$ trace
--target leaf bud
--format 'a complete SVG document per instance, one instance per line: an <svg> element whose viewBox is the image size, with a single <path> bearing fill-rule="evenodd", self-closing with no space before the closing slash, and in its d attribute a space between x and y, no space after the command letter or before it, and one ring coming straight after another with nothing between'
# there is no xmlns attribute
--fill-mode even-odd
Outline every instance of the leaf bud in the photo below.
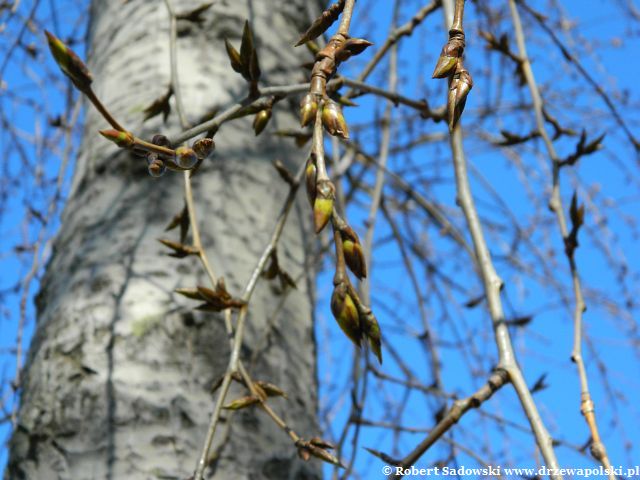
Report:
<svg viewBox="0 0 640 480"><path fill-rule="evenodd" d="M205 159L214 151L215 147L215 143L212 138L204 137L194 142L192 146L193 151L194 151L199 159Z"/></svg>
<svg viewBox="0 0 640 480"><path fill-rule="evenodd" d="M91 73L86 66L75 53L56 36L45 30L45 32L50 50L56 62L64 74L71 79L73 83L79 90L83 92L89 88L93 80Z"/></svg>
<svg viewBox="0 0 640 480"><path fill-rule="evenodd" d="M464 36L459 35L451 38L449 40L443 47L432 76L432 78L444 78L448 77L456 72L456 66L458 61L462 56L465 47Z"/></svg>
<svg viewBox="0 0 640 480"><path fill-rule="evenodd" d="M473 86L473 82L471 76L468 71L461 66L460 65L451 83L448 95L449 129L453 129L459 120L465 107L467 97L469 92Z"/></svg>
<svg viewBox="0 0 640 480"><path fill-rule="evenodd" d="M340 106L335 102L331 101L327 101L324 105L322 113L322 122L328 133L334 136L338 136L345 139L349 138L348 128Z"/></svg>
<svg viewBox="0 0 640 480"><path fill-rule="evenodd" d="M335 196L335 188L329 179L318 182L316 186L316 193L313 207L314 213L314 220L315 232L318 233L324 228L331 218L333 211L333 207Z"/></svg>
<svg viewBox="0 0 640 480"><path fill-rule="evenodd" d="M167 168L163 161L159 159L157 154L152 152L147 155L148 169L149 175L156 178L161 177L166 172Z"/></svg>
<svg viewBox="0 0 640 480"><path fill-rule="evenodd" d="M257 403L261 400L258 397L251 395L245 396L237 399L226 405L221 408L231 410L239 410L248 407Z"/></svg>
<svg viewBox="0 0 640 480"><path fill-rule="evenodd" d="M100 134L107 139L113 142L117 145L122 148L128 148L133 146L135 142L134 136L129 132L112 129L98 131Z"/></svg>
<svg viewBox="0 0 640 480"><path fill-rule="evenodd" d="M230 62L232 69L238 73L243 73L244 69L240 55L240 54L226 38L225 40L225 46Z"/></svg>
<svg viewBox="0 0 640 480"><path fill-rule="evenodd" d="M260 111L256 114L254 118L253 125L254 132L256 136L260 134L264 129L268 123L271 117L272 113L271 107Z"/></svg>
<svg viewBox="0 0 640 480"><path fill-rule="evenodd" d="M309 125L315 118L317 113L318 107L317 97L309 92L302 100L300 106L300 122L302 127Z"/></svg>
<svg viewBox="0 0 640 480"><path fill-rule="evenodd" d="M340 230L340 234L342 239L342 247L346 263L349 268L360 280L367 276L366 265L362 246L358 237L354 230L351 227L347 226Z"/></svg>
<svg viewBox="0 0 640 480"><path fill-rule="evenodd" d="M307 194L310 203L313 208L316 196L317 170L313 154L307 161L305 172L305 182Z"/></svg>
<svg viewBox="0 0 640 480"><path fill-rule="evenodd" d="M177 165L181 168L186 169L190 169L194 167L198 161L198 157L193 149L188 147L183 146L175 149L175 161Z"/></svg>
<svg viewBox="0 0 640 480"><path fill-rule="evenodd" d="M362 335L357 307L348 292L347 285L343 282L335 286L331 300L331 310L339 326L347 336L356 346L360 346Z"/></svg>
<svg viewBox="0 0 640 480"><path fill-rule="evenodd" d="M381 332L378 321L372 312L369 309L366 313L360 316L361 323L369 344L372 351L376 356L379 362L382 364L381 342L382 338Z"/></svg>

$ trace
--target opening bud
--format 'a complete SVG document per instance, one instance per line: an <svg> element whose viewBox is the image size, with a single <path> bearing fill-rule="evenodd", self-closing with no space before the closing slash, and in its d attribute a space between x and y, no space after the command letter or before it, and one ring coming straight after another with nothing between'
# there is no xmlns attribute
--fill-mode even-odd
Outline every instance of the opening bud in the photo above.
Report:
<svg viewBox="0 0 640 480"><path fill-rule="evenodd" d="M56 36L45 30L45 32L50 50L56 62L64 74L69 77L75 86L81 91L87 90L92 82L92 75L86 66L75 53Z"/></svg>
<svg viewBox="0 0 640 480"><path fill-rule="evenodd" d="M316 187L316 194L313 207L314 213L314 220L315 232L318 233L324 228L331 218L333 211L333 207L335 196L335 186L328 180L318 181Z"/></svg>
<svg viewBox="0 0 640 480"><path fill-rule="evenodd" d="M100 134L107 139L113 142L117 145L122 148L128 148L133 146L135 142L134 136L129 132L124 131L120 131L112 129L98 131Z"/></svg>
<svg viewBox="0 0 640 480"><path fill-rule="evenodd" d="M360 346L362 334L357 308L352 298L349 294L346 284L343 282L335 286L331 300L331 310L339 326L347 336L356 346Z"/></svg>
<svg viewBox="0 0 640 480"><path fill-rule="evenodd" d="M342 239L342 247L346 263L350 270L360 279L366 278L367 273L366 268L366 264L362 247L358 237L354 230L351 227L347 226L340 230L340 234Z"/></svg>
<svg viewBox="0 0 640 480"><path fill-rule="evenodd" d="M464 50L465 45L464 34L458 33L450 38L448 42L443 47L432 76L432 78L445 78L455 73L457 63L459 58L461 58Z"/></svg>
<svg viewBox="0 0 640 480"><path fill-rule="evenodd" d="M331 101L327 101L324 105L322 113L322 121L323 125L329 134L343 138L348 140L349 136L348 128L340 106L335 102Z"/></svg>

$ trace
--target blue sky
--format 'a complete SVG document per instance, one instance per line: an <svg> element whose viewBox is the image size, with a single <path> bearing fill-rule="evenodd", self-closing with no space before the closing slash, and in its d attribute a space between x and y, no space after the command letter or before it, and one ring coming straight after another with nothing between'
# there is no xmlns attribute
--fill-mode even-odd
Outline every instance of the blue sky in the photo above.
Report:
<svg viewBox="0 0 640 480"><path fill-rule="evenodd" d="M509 236L489 236L498 271L508 285L503 296L507 316L532 315L534 319L526 329L512 329L513 340L530 386L544 374L549 387L534 396L553 436L580 445L588 439L588 431L579 412L579 386L574 365L569 360L573 336L571 294L569 307L551 304L550 291L512 272L500 258L500 242L506 242ZM630 345L621 321L601 306L591 304L584 318L586 330L598 353L597 357L585 346L585 355L601 431L613 464L626 467L637 463L640 419L632 398L640 385L637 352ZM607 212L613 257L624 257L634 273L639 261L636 236L625 224L625 217L638 217L637 156L617 127L610 121L599 124L604 109L602 101L591 94L555 100L579 108L580 120L559 108L553 112L576 128L585 128L591 138L606 132L604 149L582 160L576 170L579 176L562 178L563 198L567 209L576 184L580 180L579 193L601 191L595 199L612 198L616 207ZM630 61L630 52L636 48L638 28L605 1L573 2L562 2L567 17L576 23L575 39L587 38L600 47L582 59L586 68L615 97L628 90L636 110L624 112L637 135L637 62ZM471 186L484 219L499 220L507 211L496 204L484 184L490 184L514 216L525 219L541 213L532 206L513 163L487 144L469 138L464 143L472 168ZM412 319L417 316L415 303L389 300L389 292L410 291L410 284L401 266L398 249L386 243L373 258L371 287L375 298L382 299L377 309L386 337L393 341L409 364L426 361L425 351L399 331L384 310L393 309L419 332ZM399 55L405 59L403 94L418 97L437 90L444 97L444 84L428 79L443 37L441 16L435 15L411 40L404 42ZM481 441L484 431L497 452L505 449L514 466L535 466L531 436L509 427L499 429L483 415L471 411L458 426ZM577 260L586 289L602 289L605 297L616 298L621 293L614 287L616 272L594 246L601 234L594 226L594 217L581 233ZM553 47L539 34L529 37L528 47L537 81L542 86L576 76ZM400 457L406 455L426 434L404 434L395 452L393 438L386 430L363 427L361 444ZM445 350L443 377L456 385L456 393L464 397L478 387L480 379L469 378L467 366L458 353ZM481 356L495 359L495 348L488 326L489 321L482 307L461 312L465 324L459 326L483 338ZM427 408L438 402L414 393L406 398L401 424L429 428L435 423ZM527 426L513 391L507 386L481 409L487 412L508 412L519 425ZM374 2L368 30L383 39L391 16L390 2ZM477 80L466 107L470 113L495 99L496 85ZM418 149L411 158L391 158L392 169L407 168L405 164L430 165L414 156L447 156L447 147ZM431 192L454 209L455 193L451 183L452 172L444 169L436 174L449 180L431 185ZM564 446L556 451L563 467L591 467L594 463ZM361 452L355 465L365 478L376 478L383 463ZM348 109L352 123L375 116L367 108L380 112L384 102L360 98L361 111ZM483 44L467 36L468 69L486 58ZM529 124L511 122L507 116L499 128L526 135L533 125L533 113ZM381 412L381 399L373 393L368 397L364 418L376 418ZM425 467L442 458L447 448L436 445L418 462ZM334 375L340 354L335 354L334 363L320 359L320 379ZM323 397L327 405L347 400L337 386ZM362 212L352 208L349 220L360 233L364 232ZM576 139L556 143L560 156L573 152ZM331 429L339 433L349 413L344 405ZM377 239L382 244L390 231L382 220L377 226ZM503 94L505 101L529 98L526 90ZM386 386L383 391L390 397L401 398L405 389ZM561 248L553 268L567 270ZM320 300L320 318L331 324L330 313ZM398 366L387 360L384 371L401 376ZM524 158L537 156L543 145L538 144L535 151L524 146ZM558 232L550 228L550 247L558 248ZM546 160L542 155L539 185L544 185L548 174L543 171ZM460 465L477 466L477 462L461 453ZM599 367L605 368L612 385L602 384ZM424 132L444 132L444 126L428 124ZM476 28L474 7L468 3L469 23ZM418 2L406 2L404 12L416 11ZM436 319L442 312L434 304L429 313ZM442 248L466 262L449 245ZM537 1L534 6L543 11L547 3ZM383 386L372 379L374 392ZM493 68L500 68L499 60L491 59ZM440 340L452 339L451 333L444 333ZM330 272L320 285L329 283ZM323 289L326 297L331 293L328 287ZM567 273L564 285L571 284ZM340 378L345 382L349 369ZM436 42L431 35L441 35ZM548 222L554 218L547 212Z"/></svg>

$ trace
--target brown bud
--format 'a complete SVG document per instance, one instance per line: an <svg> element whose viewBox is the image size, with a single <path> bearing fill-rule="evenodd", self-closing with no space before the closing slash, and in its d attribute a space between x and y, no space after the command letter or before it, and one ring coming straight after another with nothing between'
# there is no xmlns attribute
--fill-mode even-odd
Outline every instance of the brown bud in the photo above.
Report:
<svg viewBox="0 0 640 480"><path fill-rule="evenodd" d="M326 450L327 449L335 449L335 446L331 443L319 437L312 437L309 441L309 443L315 446Z"/></svg>
<svg viewBox="0 0 640 480"><path fill-rule="evenodd" d="M339 136L345 139L349 138L348 128L340 106L335 102L329 100L324 105L322 113L322 121L324 126L328 133L334 136Z"/></svg>
<svg viewBox="0 0 640 480"><path fill-rule="evenodd" d="M445 78L452 74L454 69L457 62L458 57L456 57L445 55L441 55L439 58L431 78Z"/></svg>
<svg viewBox="0 0 640 480"><path fill-rule="evenodd" d="M183 146L175 149L175 161L177 165L181 168L186 169L190 169L194 167L198 161L198 157L193 149L188 147Z"/></svg>
<svg viewBox="0 0 640 480"><path fill-rule="evenodd" d="M450 39L443 47L439 58L431 78L445 78L455 73L457 62L459 58L461 58L464 50L465 44L463 35L458 34Z"/></svg>
<svg viewBox="0 0 640 480"><path fill-rule="evenodd" d="M302 100L300 106L300 121L302 128L308 125L315 119L317 112L318 108L318 104L317 99L315 95L308 93Z"/></svg>
<svg viewBox="0 0 640 480"><path fill-rule="evenodd" d="M336 51L336 62L343 62L352 56L357 55L361 53L367 48L374 44L364 39L354 38L350 38L343 43Z"/></svg>
<svg viewBox="0 0 640 480"><path fill-rule="evenodd" d="M193 150L196 154L199 159L204 159L208 157L215 148L215 141L211 138L206 137L198 140L192 146Z"/></svg>
<svg viewBox="0 0 640 480"><path fill-rule="evenodd" d="M448 97L449 128L453 129L461 116L465 106L467 97L469 92L473 87L473 83L470 73L460 65L451 82Z"/></svg>
<svg viewBox="0 0 640 480"><path fill-rule="evenodd" d="M240 55L240 54L226 38L225 41L225 47L233 70L239 73L243 74L244 70Z"/></svg>
<svg viewBox="0 0 640 480"><path fill-rule="evenodd" d="M128 148L133 146L135 142L134 136L130 132L114 130L115 129L100 130L99 132L102 136L113 142L117 145L122 148Z"/></svg>
<svg viewBox="0 0 640 480"><path fill-rule="evenodd" d="M53 34L45 30L45 32L50 50L56 62L64 74L69 77L75 86L81 91L86 91L92 82L92 75L86 66L72 50Z"/></svg>
<svg viewBox="0 0 640 480"><path fill-rule="evenodd" d="M336 320L340 327L347 336L356 346L360 346L362 335L358 312L355 304L349 293L345 283L339 283L334 289L331 300L331 310Z"/></svg>
<svg viewBox="0 0 640 480"><path fill-rule="evenodd" d="M316 193L313 207L314 213L314 220L315 232L318 233L324 228L331 218L333 211L333 207L335 196L335 186L328 180L318 181L316 187Z"/></svg>
<svg viewBox="0 0 640 480"><path fill-rule="evenodd" d="M258 81L261 75L261 71L259 66L259 62L257 52L254 48L251 57L249 67L249 73L250 81L254 82Z"/></svg>
<svg viewBox="0 0 640 480"><path fill-rule="evenodd" d="M254 43L253 34L248 21L245 21L240 50L240 58L242 65L242 74L247 81L252 81L257 82L260 75L260 69L257 54Z"/></svg>
<svg viewBox="0 0 640 480"><path fill-rule="evenodd" d="M312 444L308 444L308 447L310 454L328 463L336 465L344 468L344 467L338 458L328 452L327 451Z"/></svg>
<svg viewBox="0 0 640 480"><path fill-rule="evenodd" d="M156 153L151 152L147 155L148 169L149 174L153 177L161 177L165 173L167 168L163 161L159 159Z"/></svg>
<svg viewBox="0 0 640 480"><path fill-rule="evenodd" d="M257 113L254 118L253 125L254 132L256 136L260 134L264 129L271 118L272 112L271 107L266 109L262 110Z"/></svg>
<svg viewBox="0 0 640 480"><path fill-rule="evenodd" d="M265 394L269 397L281 396L287 398L286 392L285 392L277 386L269 382L263 381L256 381L255 385L260 387Z"/></svg>
<svg viewBox="0 0 640 480"><path fill-rule="evenodd" d="M366 264L363 251L362 246L358 237L354 230L351 227L347 226L340 230L342 241L342 247L346 263L350 270L360 279L365 278L367 274L366 269Z"/></svg>
<svg viewBox="0 0 640 480"><path fill-rule="evenodd" d="M154 135L151 141L153 144L169 148L171 148L171 144L169 138L164 135L160 134L155 134L157 135Z"/></svg>

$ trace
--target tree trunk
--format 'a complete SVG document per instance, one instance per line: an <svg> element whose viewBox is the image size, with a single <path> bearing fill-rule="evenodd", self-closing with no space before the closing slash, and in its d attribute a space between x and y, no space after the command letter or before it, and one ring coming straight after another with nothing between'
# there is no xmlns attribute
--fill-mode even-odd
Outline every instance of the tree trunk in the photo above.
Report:
<svg viewBox="0 0 640 480"><path fill-rule="evenodd" d="M174 232L162 232L171 218L183 208L183 176L172 171L157 180L146 173L146 161L116 148L96 133L108 124L89 105L84 136L69 199L38 299L38 321L21 384L22 401L17 428L11 441L8 474L10 479L185 479L193 473L214 404L211 388L227 367L229 347L221 315L193 313L194 302L173 294L174 288L208 284L195 258L174 259L156 239L175 238ZM217 151L194 178L194 193L205 246L217 274L224 277L231 293L239 296L270 234L288 189L269 164L275 158L299 166L306 154L267 131L297 126L291 103L280 102L266 132L255 140L249 117L223 126L216 136ZM212 107L224 108L247 93L245 81L230 68L222 39L226 37L238 47L245 17L253 26L264 80L272 84L302 82L301 63L311 60L306 50L291 48L309 18L306 1L217 1L206 14L204 24L179 21L178 55L180 83L189 119L193 122ZM118 119L138 136L148 139L154 134L180 131L174 113L165 126L159 116L144 123L142 110L165 92L169 84L169 22L164 0L96 1L92 1L88 64L94 75L96 92ZM285 300L274 292L275 281L261 280L252 300L242 356L253 378L273 382L288 392L289 398L269 400L294 430L304 437L317 436L315 354L312 325L311 289L304 276ZM214 443L217 453L207 474L220 478L320 478L318 461L301 462L289 437L256 407L241 411L222 423ZM304 271L309 209L300 195L278 248L281 265L295 278ZM180 13L203 3L173 0L175 9ZM246 394L242 387L233 386L228 399Z"/></svg>

